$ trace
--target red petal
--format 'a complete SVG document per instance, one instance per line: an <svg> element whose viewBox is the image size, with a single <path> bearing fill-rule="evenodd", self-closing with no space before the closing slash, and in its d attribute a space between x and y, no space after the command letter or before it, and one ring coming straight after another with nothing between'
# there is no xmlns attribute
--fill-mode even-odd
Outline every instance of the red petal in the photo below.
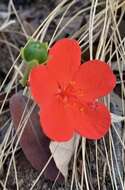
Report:
<svg viewBox="0 0 125 190"><path fill-rule="evenodd" d="M49 60L48 65L49 71L53 74L54 78L59 82L57 83L61 83L61 85L66 85L72 78L74 74L77 70L80 64L81 60L81 50L79 45L77 41L76 40L64 38L55 43L55 44L50 50L49 54L50 62Z"/></svg>
<svg viewBox="0 0 125 190"><path fill-rule="evenodd" d="M76 130L80 135L85 137L89 139L98 139L104 136L107 132L110 126L111 122L110 114L108 110L105 106L104 104L97 104L97 107L95 109L88 106L88 107L83 108L83 110L81 113L80 111L76 113L75 114L77 118L77 124L75 128Z"/></svg>
<svg viewBox="0 0 125 190"><path fill-rule="evenodd" d="M82 89L83 93L83 97L82 98L90 101L99 97L107 95L108 93L112 91L115 86L116 82L116 78L108 64L98 60L92 60L94 61L89 61L84 64L81 65L79 69L74 78L74 79L76 82L76 86L81 89Z"/></svg>
<svg viewBox="0 0 125 190"><path fill-rule="evenodd" d="M40 114L41 121L41 125L43 128L43 130L48 137L53 140L58 141L65 141L70 139L73 135L73 129L69 122L69 118L67 116L67 109L65 108L63 103L56 97L55 97L48 102L48 106L47 104L43 106L41 111Z"/></svg>
<svg viewBox="0 0 125 190"><path fill-rule="evenodd" d="M48 70L47 66L42 65L38 66L32 69L31 74L30 72L29 83L31 91L32 94L37 103L40 104L47 100L50 97L56 92L57 86L56 82L52 79L50 72L48 75Z"/></svg>

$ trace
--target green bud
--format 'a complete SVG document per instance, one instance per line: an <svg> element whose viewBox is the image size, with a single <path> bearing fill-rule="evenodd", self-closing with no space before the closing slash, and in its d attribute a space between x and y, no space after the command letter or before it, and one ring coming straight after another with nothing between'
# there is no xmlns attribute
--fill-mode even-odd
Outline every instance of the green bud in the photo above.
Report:
<svg viewBox="0 0 125 190"><path fill-rule="evenodd" d="M26 47L24 48L22 48L21 53L22 51L22 56L26 63L29 64L33 61L35 61L39 64L41 64L45 62L47 60L48 56L48 47L47 43L41 43L38 41L30 40Z"/></svg>

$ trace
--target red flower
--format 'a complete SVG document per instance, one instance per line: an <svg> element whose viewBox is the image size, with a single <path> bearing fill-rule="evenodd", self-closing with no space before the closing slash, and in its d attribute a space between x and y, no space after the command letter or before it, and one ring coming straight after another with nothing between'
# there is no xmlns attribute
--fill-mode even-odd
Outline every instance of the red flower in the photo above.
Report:
<svg viewBox="0 0 125 190"><path fill-rule="evenodd" d="M72 137L74 133L79 133L80 135L90 139L98 139L105 135L109 128L111 123L110 114L108 110L104 104L98 102L97 99L108 94L114 88L116 81L115 77L110 67L105 63L101 61L97 60L89 61L84 64L80 64L81 62L81 52L80 47L77 41L70 39L62 39L57 42L49 51L49 59L47 66L43 65L40 65L34 68L31 72L29 80L29 83L31 90L33 96L40 107L40 116L41 124L46 135L53 140L60 141L64 141L68 140Z"/></svg>

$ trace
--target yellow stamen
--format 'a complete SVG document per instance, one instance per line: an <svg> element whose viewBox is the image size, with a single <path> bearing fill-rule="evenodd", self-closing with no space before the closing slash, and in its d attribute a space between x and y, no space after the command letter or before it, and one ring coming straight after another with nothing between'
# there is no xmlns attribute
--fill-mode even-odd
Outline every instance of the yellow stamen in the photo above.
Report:
<svg viewBox="0 0 125 190"><path fill-rule="evenodd" d="M80 109L80 112L83 112L84 110L84 108L82 106Z"/></svg>
<svg viewBox="0 0 125 190"><path fill-rule="evenodd" d="M75 81L71 81L69 82L71 85L75 85L77 83Z"/></svg>

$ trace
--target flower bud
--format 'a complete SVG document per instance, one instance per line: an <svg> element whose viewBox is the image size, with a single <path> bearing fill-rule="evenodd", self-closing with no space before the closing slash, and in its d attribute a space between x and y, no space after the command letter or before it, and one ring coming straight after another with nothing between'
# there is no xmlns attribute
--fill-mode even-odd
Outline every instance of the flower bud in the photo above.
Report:
<svg viewBox="0 0 125 190"><path fill-rule="evenodd" d="M47 43L41 43L37 41L30 40L26 47L22 49L22 56L26 63L29 64L33 61L39 62L38 63L38 64L42 64L43 63L47 60L48 56L48 50Z"/></svg>

